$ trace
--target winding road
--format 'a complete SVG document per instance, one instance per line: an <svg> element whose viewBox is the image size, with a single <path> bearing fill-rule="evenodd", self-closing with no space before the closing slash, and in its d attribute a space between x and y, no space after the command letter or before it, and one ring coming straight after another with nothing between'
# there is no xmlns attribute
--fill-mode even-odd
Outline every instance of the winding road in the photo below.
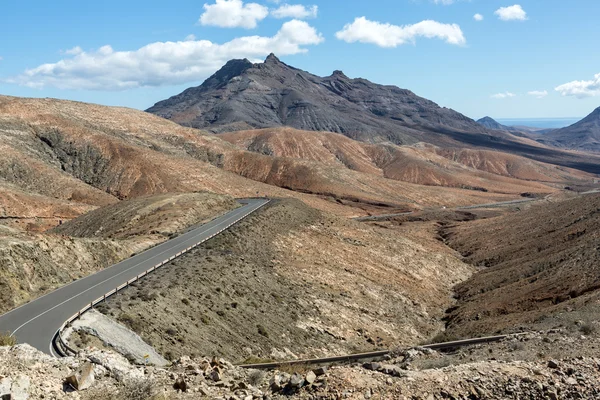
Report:
<svg viewBox="0 0 600 400"><path fill-rule="evenodd" d="M102 297L109 292L144 273L154 267L186 252L191 248L215 236L268 203L269 199L245 199L239 201L243 206L233 210L203 225L188 232L87 277L75 281L0 316L0 332L12 333L19 343L26 343L48 354L55 355L52 343L57 332L68 319L95 300Z"/></svg>

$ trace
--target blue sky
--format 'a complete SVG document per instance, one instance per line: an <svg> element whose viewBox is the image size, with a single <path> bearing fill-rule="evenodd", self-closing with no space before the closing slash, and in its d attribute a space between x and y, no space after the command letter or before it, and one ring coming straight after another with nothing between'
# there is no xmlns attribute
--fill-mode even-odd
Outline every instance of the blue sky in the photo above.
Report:
<svg viewBox="0 0 600 400"><path fill-rule="evenodd" d="M488 115L499 118L583 117L600 105L600 53L598 49L600 0L380 0L367 2L355 0L278 1L274 0L122 1L83 2L79 0L57 0L53 1L5 2L0 16L0 94L30 97L52 97L144 109L191 86L198 85L230 58L261 60L272 50L286 63L319 75L327 75L339 68L351 77L363 77L378 83L397 85L474 118ZM474 14L480 14L483 20L476 21Z"/></svg>

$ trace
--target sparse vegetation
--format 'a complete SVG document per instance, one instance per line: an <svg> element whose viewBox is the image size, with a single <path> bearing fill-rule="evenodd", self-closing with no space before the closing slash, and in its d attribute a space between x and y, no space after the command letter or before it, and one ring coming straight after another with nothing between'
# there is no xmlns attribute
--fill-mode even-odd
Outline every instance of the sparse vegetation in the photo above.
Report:
<svg viewBox="0 0 600 400"><path fill-rule="evenodd" d="M278 366L278 370L285 373L292 375L297 373L303 375L312 370L311 365L302 363L297 363L299 364L286 364Z"/></svg>
<svg viewBox="0 0 600 400"><path fill-rule="evenodd" d="M147 400L151 399L156 395L156 391L153 383L149 380L141 379L143 380L131 381L126 381L123 386L119 391L118 400Z"/></svg>
<svg viewBox="0 0 600 400"><path fill-rule="evenodd" d="M580 325L579 329L582 334L586 335L590 335L596 332L597 329L593 322L589 321L587 321Z"/></svg>
<svg viewBox="0 0 600 400"><path fill-rule="evenodd" d="M269 335L266 329L263 325L259 324L257 325L258 333L261 335L267 338L269 337Z"/></svg>
<svg viewBox="0 0 600 400"><path fill-rule="evenodd" d="M251 385L255 387L259 387L263 382L265 380L266 374L264 371L260 370L256 370L252 372L251 372L249 376L248 377L248 381Z"/></svg>
<svg viewBox="0 0 600 400"><path fill-rule="evenodd" d="M0 347L9 346L13 346L17 344L17 341L15 337L10 334L11 333L5 332L7 333L0 333Z"/></svg>
<svg viewBox="0 0 600 400"><path fill-rule="evenodd" d="M118 316L117 320L122 323L126 325L135 332L137 333L141 333L143 328L143 324L140 318L127 313L122 313Z"/></svg>

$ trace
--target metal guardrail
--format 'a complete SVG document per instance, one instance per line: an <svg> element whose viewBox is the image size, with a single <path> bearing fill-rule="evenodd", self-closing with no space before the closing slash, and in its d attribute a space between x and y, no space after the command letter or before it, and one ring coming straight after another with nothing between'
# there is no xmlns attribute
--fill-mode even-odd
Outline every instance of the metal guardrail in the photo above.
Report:
<svg viewBox="0 0 600 400"><path fill-rule="evenodd" d="M274 369L287 366L302 365L315 365L356 361L383 357L392 353L392 350L383 350L380 351L356 354L315 359L298 360L283 362L277 362L254 364L244 364L238 365L238 367L250 369ZM527 332L524 333L476 338L426 345L418 346L420 348L427 348L433 350L439 350L453 348L499 341L506 338L526 334Z"/></svg>
<svg viewBox="0 0 600 400"><path fill-rule="evenodd" d="M216 236L243 220L271 202L270 198L265 203L231 223L214 234L179 252L124 283L88 304L77 313L72 316L66 321L61 326L57 331L52 342L53 347L61 357L66 357L70 353L75 354L78 352L68 346L62 337L62 333L71 323L80 318L83 314L92 309L98 304L104 302L111 297L143 278L177 258Z"/></svg>

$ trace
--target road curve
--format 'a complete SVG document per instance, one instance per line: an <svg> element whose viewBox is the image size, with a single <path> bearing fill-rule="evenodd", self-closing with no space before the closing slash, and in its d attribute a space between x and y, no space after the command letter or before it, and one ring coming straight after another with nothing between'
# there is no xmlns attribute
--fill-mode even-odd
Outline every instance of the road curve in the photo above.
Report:
<svg viewBox="0 0 600 400"><path fill-rule="evenodd" d="M20 343L27 343L45 353L54 355L51 343L56 333L62 324L84 307L112 290L143 273L154 266L184 251L189 248L206 240L252 213L270 201L267 199L246 199L240 201L242 206L178 237L163 243L92 275L73 282L54 291L0 316L0 333L8 332L13 334Z"/></svg>

